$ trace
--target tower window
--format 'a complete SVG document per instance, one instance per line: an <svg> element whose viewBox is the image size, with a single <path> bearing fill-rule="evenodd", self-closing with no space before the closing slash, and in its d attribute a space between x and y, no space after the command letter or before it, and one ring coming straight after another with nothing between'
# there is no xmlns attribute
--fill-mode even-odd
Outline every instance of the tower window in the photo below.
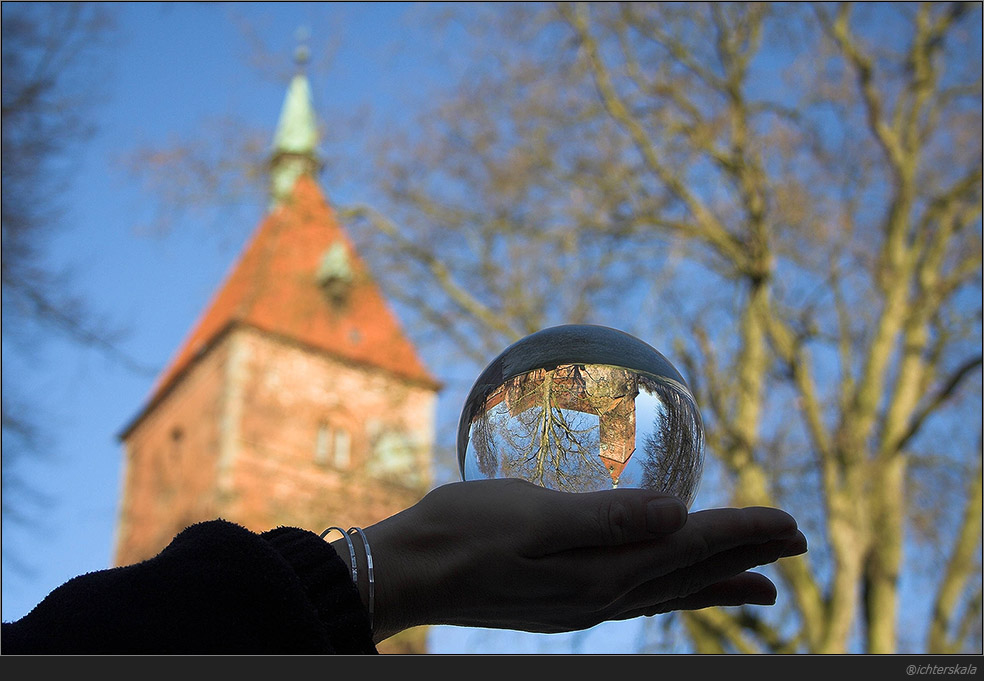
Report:
<svg viewBox="0 0 984 681"><path fill-rule="evenodd" d="M315 462L319 465L328 465L330 454L330 441L331 431L327 424L323 423L318 425L315 447Z"/></svg>
<svg viewBox="0 0 984 681"><path fill-rule="evenodd" d="M335 448L334 457L335 465L341 468L345 468L349 466L350 460L350 438L348 432L344 430L339 429L334 432L335 437L334 442Z"/></svg>
<svg viewBox="0 0 984 681"><path fill-rule="evenodd" d="M180 459L184 435L183 430L179 427L174 427L170 434L171 445L170 448L170 455L172 464Z"/></svg>
<svg viewBox="0 0 984 681"><path fill-rule="evenodd" d="M314 457L317 464L323 466L332 465L339 468L347 468L350 464L350 436L346 430L339 428L332 428L328 423L322 422L318 426L315 444L315 452Z"/></svg>

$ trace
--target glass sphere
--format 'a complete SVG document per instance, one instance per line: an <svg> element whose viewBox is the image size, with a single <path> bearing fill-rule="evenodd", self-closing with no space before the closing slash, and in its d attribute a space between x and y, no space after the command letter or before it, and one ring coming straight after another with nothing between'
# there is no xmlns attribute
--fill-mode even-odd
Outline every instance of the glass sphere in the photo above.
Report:
<svg viewBox="0 0 984 681"><path fill-rule="evenodd" d="M583 492L622 487L645 488L672 494L691 506L696 496L703 470L704 440L702 420L696 401L682 376L663 355L639 339L615 329L591 325L567 325L541 330L509 346L479 376L465 401L458 427L457 454L462 480L515 477L559 491Z"/></svg>

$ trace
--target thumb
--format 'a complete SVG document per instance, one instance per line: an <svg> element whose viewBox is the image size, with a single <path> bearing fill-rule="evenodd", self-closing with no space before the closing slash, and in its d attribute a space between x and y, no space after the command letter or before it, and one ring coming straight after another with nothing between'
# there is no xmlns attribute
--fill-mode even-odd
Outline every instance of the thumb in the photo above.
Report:
<svg viewBox="0 0 984 681"><path fill-rule="evenodd" d="M660 496L648 501L646 508L647 531L654 535L668 534L677 531L685 525L688 515L688 510L683 501L678 498L670 496Z"/></svg>

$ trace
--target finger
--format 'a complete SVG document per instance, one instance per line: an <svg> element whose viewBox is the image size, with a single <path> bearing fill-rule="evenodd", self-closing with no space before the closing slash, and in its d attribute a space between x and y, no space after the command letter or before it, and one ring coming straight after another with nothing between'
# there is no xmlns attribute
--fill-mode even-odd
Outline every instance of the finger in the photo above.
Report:
<svg viewBox="0 0 984 681"><path fill-rule="evenodd" d="M680 530L687 521L687 508L679 498L640 489L626 489L584 493L567 493L557 492L544 510L544 526L551 529L541 538L540 545L544 554L582 548L619 546L654 539Z"/></svg>
<svg viewBox="0 0 984 681"><path fill-rule="evenodd" d="M766 576L756 572L745 572L714 584L686 597L671 600L662 604L663 612L674 610L695 610L714 606L769 605L774 605L778 596L778 590L774 583Z"/></svg>
<svg viewBox="0 0 984 681"><path fill-rule="evenodd" d="M709 607L720 606L762 605L766 606L775 604L778 594L775 584L765 575L752 572L745 572L708 586L697 592L684 597L676 598L626 611L614 619L630 619L642 616L651 616L681 610L696 610Z"/></svg>
<svg viewBox="0 0 984 681"><path fill-rule="evenodd" d="M604 575L606 589L612 596L616 609L634 609L643 604L653 604L687 597L719 582L727 580L752 568L771 563L782 557L796 555L806 550L806 541L801 532L795 531L791 537L758 543L746 544L714 554L699 562L676 569L666 568L672 561L672 557L654 560L659 551L642 544L621 548L617 551L600 549L578 552L577 562L579 570L588 574Z"/></svg>
<svg viewBox="0 0 984 681"><path fill-rule="evenodd" d="M795 520L788 514L778 509L762 507L752 507L739 509L716 509L697 512L690 515L684 528L663 538L654 545L656 564L661 566L665 574L671 571L698 564L718 554L743 546L754 546L777 540L788 540L800 536Z"/></svg>
<svg viewBox="0 0 984 681"><path fill-rule="evenodd" d="M579 569L609 575L618 580L618 587L627 592L639 586L678 572L689 579L704 579L703 583L693 583L697 588L727 576L728 572L718 572L705 576L707 570L724 569L736 574L748 568L774 561L781 556L775 552L779 546L791 556L806 550L806 541L791 516L777 509L753 507L745 509L718 509L690 514L685 526L673 533L618 547L582 549L577 552ZM673 596L683 596L685 592L676 592ZM729 556L735 549L743 549Z"/></svg>
<svg viewBox="0 0 984 681"><path fill-rule="evenodd" d="M805 536L802 532L797 530L796 536L788 542L785 553L783 553L782 557L791 557L805 553L808 551L808 542Z"/></svg>
<svg viewBox="0 0 984 681"><path fill-rule="evenodd" d="M729 579L750 569L772 563L796 549L790 549L791 544L795 546L801 542L795 537L788 540L775 540L761 544L741 546L715 555L700 563L677 570L672 573L641 586L636 591L636 596L646 600L661 597L665 600L687 597L699 592L712 585Z"/></svg>

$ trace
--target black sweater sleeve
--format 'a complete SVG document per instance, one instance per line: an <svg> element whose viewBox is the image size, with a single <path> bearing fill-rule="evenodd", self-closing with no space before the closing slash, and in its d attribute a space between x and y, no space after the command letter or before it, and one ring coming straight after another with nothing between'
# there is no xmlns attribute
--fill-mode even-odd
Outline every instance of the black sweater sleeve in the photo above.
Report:
<svg viewBox="0 0 984 681"><path fill-rule="evenodd" d="M282 527L259 535L221 519L193 525L179 534L159 555L138 564L99 571L73 578L53 591L27 615L13 623L3 623L0 650L4 654L350 654L375 653L367 615L346 566L330 545L310 531Z"/></svg>

